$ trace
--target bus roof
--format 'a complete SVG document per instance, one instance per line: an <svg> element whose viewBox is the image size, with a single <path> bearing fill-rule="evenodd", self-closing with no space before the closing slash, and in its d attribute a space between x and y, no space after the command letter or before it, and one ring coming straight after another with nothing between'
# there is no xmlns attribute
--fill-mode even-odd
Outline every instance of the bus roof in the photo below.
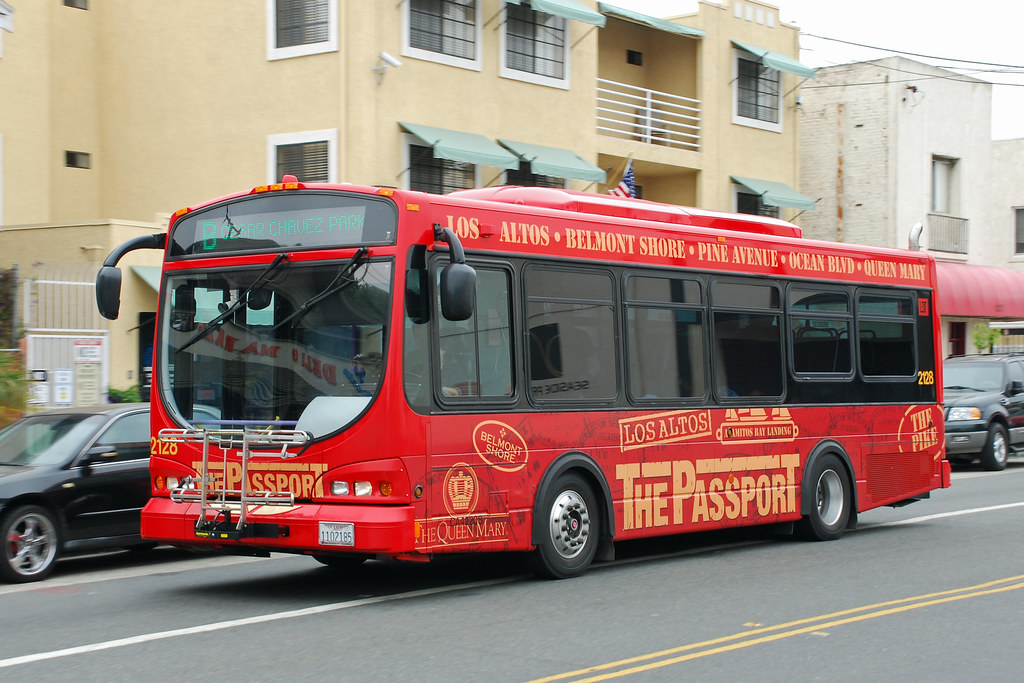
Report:
<svg viewBox="0 0 1024 683"><path fill-rule="evenodd" d="M802 230L799 226L777 219L761 216L750 216L665 204L646 200L551 188L512 186L499 186L456 191L449 193L449 197L497 202L599 215L608 217L652 221L656 222L789 237L802 237Z"/></svg>

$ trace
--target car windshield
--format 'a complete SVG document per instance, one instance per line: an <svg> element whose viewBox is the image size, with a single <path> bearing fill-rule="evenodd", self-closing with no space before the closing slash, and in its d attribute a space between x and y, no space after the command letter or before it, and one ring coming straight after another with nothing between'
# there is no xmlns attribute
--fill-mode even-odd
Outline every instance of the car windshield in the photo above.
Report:
<svg viewBox="0 0 1024 683"><path fill-rule="evenodd" d="M240 428L245 426L307 429L308 424L294 427L315 401L323 421L312 431L317 437L338 430L357 416L377 392L383 368L393 264L382 261L366 261L360 253L352 259L312 263L283 262L260 280L267 269L266 264L238 269L174 272L169 276L161 309L162 357L158 362L161 395L167 407L183 421L211 428Z"/></svg>
<svg viewBox="0 0 1024 683"><path fill-rule="evenodd" d="M0 464L41 466L62 464L71 460L106 421L106 417L102 415L78 414L43 414L19 419L0 431Z"/></svg>
<svg viewBox="0 0 1024 683"><path fill-rule="evenodd" d="M945 388L952 389L960 388L981 391L1002 391L1005 385L1003 377L1003 367L997 362L958 362L956 363L945 363L943 370L943 381Z"/></svg>

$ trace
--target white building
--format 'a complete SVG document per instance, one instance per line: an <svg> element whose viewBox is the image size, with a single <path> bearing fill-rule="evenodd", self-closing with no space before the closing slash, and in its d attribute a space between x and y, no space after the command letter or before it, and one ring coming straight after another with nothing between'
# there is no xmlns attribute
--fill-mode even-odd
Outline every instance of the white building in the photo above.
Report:
<svg viewBox="0 0 1024 683"><path fill-rule="evenodd" d="M970 336L975 325L1024 319L1024 273L1008 269L1024 267L1024 181L1024 169L1017 168L1024 146L991 142L991 83L901 57L890 58L818 69L815 83L803 85L801 107L801 191L817 201L817 210L800 217L807 237L893 247L919 246L932 252L938 260L938 305L942 317L944 349L947 354L976 352ZM919 237L913 226L921 224Z"/></svg>

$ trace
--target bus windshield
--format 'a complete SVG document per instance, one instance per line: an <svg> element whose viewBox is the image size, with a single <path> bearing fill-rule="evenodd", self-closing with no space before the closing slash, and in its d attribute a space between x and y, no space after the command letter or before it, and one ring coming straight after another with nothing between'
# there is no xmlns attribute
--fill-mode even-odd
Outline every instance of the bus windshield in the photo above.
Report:
<svg viewBox="0 0 1024 683"><path fill-rule="evenodd" d="M279 258L272 263L220 270L176 271L168 275L160 320L166 362L160 364L162 397L169 411L184 423L211 428L229 428L277 426L309 430L317 437L335 432L355 420L377 392L383 372L392 281L392 262L365 260L362 249L352 259L311 264L289 262Z"/></svg>

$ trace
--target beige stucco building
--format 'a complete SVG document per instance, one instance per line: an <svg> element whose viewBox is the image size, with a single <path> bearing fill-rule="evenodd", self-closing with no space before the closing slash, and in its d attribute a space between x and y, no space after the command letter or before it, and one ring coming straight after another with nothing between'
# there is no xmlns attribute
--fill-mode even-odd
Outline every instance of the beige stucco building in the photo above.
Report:
<svg viewBox="0 0 1024 683"><path fill-rule="evenodd" d="M0 265L16 263L26 277L32 263L98 264L113 246L131 236L166 229L167 215L184 206L296 174L301 180L374 184L440 191L500 184L539 184L602 192L618 184L627 159L632 161L638 194L647 199L724 210L757 211L798 221L815 203L799 193L799 87L813 72L797 62L799 31L779 20L777 8L754 0L701 1L695 13L664 21L591 0L401 0L252 0L240 6L197 0L147 4L132 0L0 0L0 92L17 94L0 98ZM136 252L126 259L121 321L95 321L109 345L102 389L138 383L145 332L138 315L155 310L155 293L138 266L155 266L151 252Z"/></svg>

